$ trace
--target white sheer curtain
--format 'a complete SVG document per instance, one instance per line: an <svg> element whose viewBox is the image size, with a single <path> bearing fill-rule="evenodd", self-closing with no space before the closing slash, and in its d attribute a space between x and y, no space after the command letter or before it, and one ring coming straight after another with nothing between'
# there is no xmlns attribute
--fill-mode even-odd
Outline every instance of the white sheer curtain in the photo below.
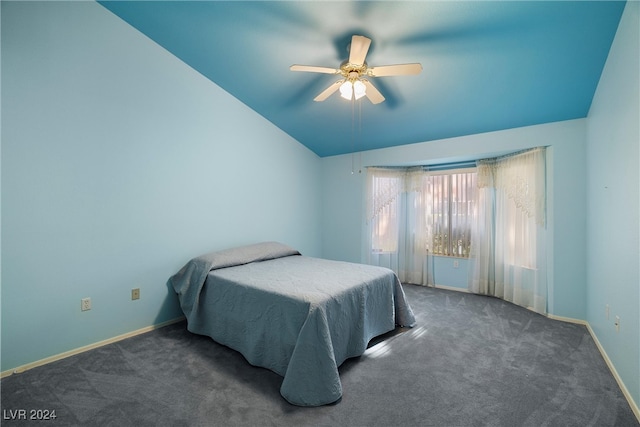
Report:
<svg viewBox="0 0 640 427"><path fill-rule="evenodd" d="M477 214L473 226L469 288L471 292L495 296L544 314L546 310L547 300L546 241L546 217L545 148L538 148L522 153L498 159L478 161L478 185Z"/></svg>
<svg viewBox="0 0 640 427"><path fill-rule="evenodd" d="M427 250L428 234L426 219L424 184L426 173L420 168L406 169L367 168L367 223L368 227L364 244L368 263L389 268L396 272L401 282L425 285L433 285L433 275L430 268L431 258Z"/></svg>
<svg viewBox="0 0 640 427"><path fill-rule="evenodd" d="M406 212L404 224L401 228L400 241L405 243L401 246L400 256L404 260L403 267L399 271L399 277L402 282L423 285L433 285L433 275L430 266L432 260L427 249L430 238L429 230L427 226L426 207L428 196L425 191L427 175L422 169L410 169L405 173L404 200L405 212Z"/></svg>
<svg viewBox="0 0 640 427"><path fill-rule="evenodd" d="M386 254L397 253L399 244L398 239L401 206L400 199L403 191L404 181L402 170L375 168L367 168L367 219L369 226L368 239L365 243L370 254Z"/></svg>

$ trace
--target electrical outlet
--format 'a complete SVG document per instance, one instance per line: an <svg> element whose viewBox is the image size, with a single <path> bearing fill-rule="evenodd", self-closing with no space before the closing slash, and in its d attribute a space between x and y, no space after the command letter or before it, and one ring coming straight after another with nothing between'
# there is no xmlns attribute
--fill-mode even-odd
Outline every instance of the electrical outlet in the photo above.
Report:
<svg viewBox="0 0 640 427"><path fill-rule="evenodd" d="M132 289L131 294L131 299L134 300L138 300L140 297L140 289L138 288L134 288L136 289Z"/></svg>
<svg viewBox="0 0 640 427"><path fill-rule="evenodd" d="M81 311L87 311L91 309L91 298L85 298L81 299Z"/></svg>
<svg viewBox="0 0 640 427"><path fill-rule="evenodd" d="M454 260L453 263L453 268L457 268L455 269L459 268L459 260Z"/></svg>
<svg viewBox="0 0 640 427"><path fill-rule="evenodd" d="M615 323L614 323L616 330L616 332L619 332L620 330L620 318L619 316L615 316Z"/></svg>

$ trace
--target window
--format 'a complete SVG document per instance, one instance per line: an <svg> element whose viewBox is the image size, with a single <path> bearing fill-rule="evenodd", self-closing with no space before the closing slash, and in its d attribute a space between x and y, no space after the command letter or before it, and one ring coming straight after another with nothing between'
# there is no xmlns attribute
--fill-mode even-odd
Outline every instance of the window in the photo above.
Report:
<svg viewBox="0 0 640 427"><path fill-rule="evenodd" d="M373 169L369 170L368 195L369 199L368 203L370 227L370 249L372 253L386 253L397 252L399 246L410 244L420 250L428 249L432 254L445 256L468 257L471 243L471 222L475 215L477 174L474 168L433 172L420 169Z"/></svg>
<svg viewBox="0 0 640 427"><path fill-rule="evenodd" d="M469 290L475 293L497 296L540 313L546 313L547 294L546 243L546 149L542 147L493 159L484 159L464 164L409 168L367 168L367 224L369 232L363 234L363 243L368 263L390 268L396 272L401 282L426 285L434 285L434 264L432 255L469 258Z"/></svg>
<svg viewBox="0 0 640 427"><path fill-rule="evenodd" d="M427 245L433 254L438 255L461 257L468 257L471 243L471 222L475 214L476 172L466 172L456 171L431 174L426 178L426 216L428 235Z"/></svg>

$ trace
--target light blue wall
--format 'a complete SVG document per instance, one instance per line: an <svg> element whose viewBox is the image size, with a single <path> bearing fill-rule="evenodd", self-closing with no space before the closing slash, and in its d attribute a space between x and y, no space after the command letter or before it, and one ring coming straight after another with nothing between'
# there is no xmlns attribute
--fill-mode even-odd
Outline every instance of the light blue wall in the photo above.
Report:
<svg viewBox="0 0 640 427"><path fill-rule="evenodd" d="M436 286L441 286L458 289L466 291L468 288L468 282L469 270L468 265L469 261L465 258L456 258L441 256L434 256L433 265L434 282Z"/></svg>
<svg viewBox="0 0 640 427"><path fill-rule="evenodd" d="M556 315L584 320L586 311L585 234L586 221L585 166L585 119L575 120L474 135L364 152L354 155L346 155L322 158L323 187L323 256L330 258L359 262L365 259L361 243L366 227L364 220L364 193L366 166L379 165L433 164L487 157L537 146L549 146L547 153L548 163L547 178L549 182L548 213L549 244L548 249L549 282L551 290L549 297L549 312ZM460 277L446 278L446 267L442 266L439 274L435 272L437 285L459 286ZM362 166L362 173L351 174L351 162Z"/></svg>
<svg viewBox="0 0 640 427"><path fill-rule="evenodd" d="M180 316L174 295L166 287L167 278L192 257L207 251L264 240L277 240L292 245L311 257L321 255L320 212L320 159L289 136L94 2L2 2L2 301L2 371ZM93 310L80 312L80 299L92 297ZM141 287L141 300L130 301L130 289Z"/></svg>
<svg viewBox="0 0 640 427"><path fill-rule="evenodd" d="M627 2L621 21L589 113L587 129L587 201L587 297L587 319L636 403L640 406L640 153L640 33L640 2ZM620 331L616 332L614 321L616 315L620 317ZM606 304L610 306L610 318L606 318Z"/></svg>

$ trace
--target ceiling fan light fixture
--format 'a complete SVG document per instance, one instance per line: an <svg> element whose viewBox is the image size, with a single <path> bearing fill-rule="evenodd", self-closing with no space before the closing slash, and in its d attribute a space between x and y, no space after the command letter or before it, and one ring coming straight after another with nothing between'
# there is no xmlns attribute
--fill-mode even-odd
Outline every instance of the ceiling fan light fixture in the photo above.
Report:
<svg viewBox="0 0 640 427"><path fill-rule="evenodd" d="M345 81L340 87L341 98L342 97L347 100L351 100L353 95L353 86L351 82L349 81Z"/></svg>
<svg viewBox="0 0 640 427"><path fill-rule="evenodd" d="M358 80L356 80L353 84L353 90L356 101L366 95L366 87L362 81Z"/></svg>

